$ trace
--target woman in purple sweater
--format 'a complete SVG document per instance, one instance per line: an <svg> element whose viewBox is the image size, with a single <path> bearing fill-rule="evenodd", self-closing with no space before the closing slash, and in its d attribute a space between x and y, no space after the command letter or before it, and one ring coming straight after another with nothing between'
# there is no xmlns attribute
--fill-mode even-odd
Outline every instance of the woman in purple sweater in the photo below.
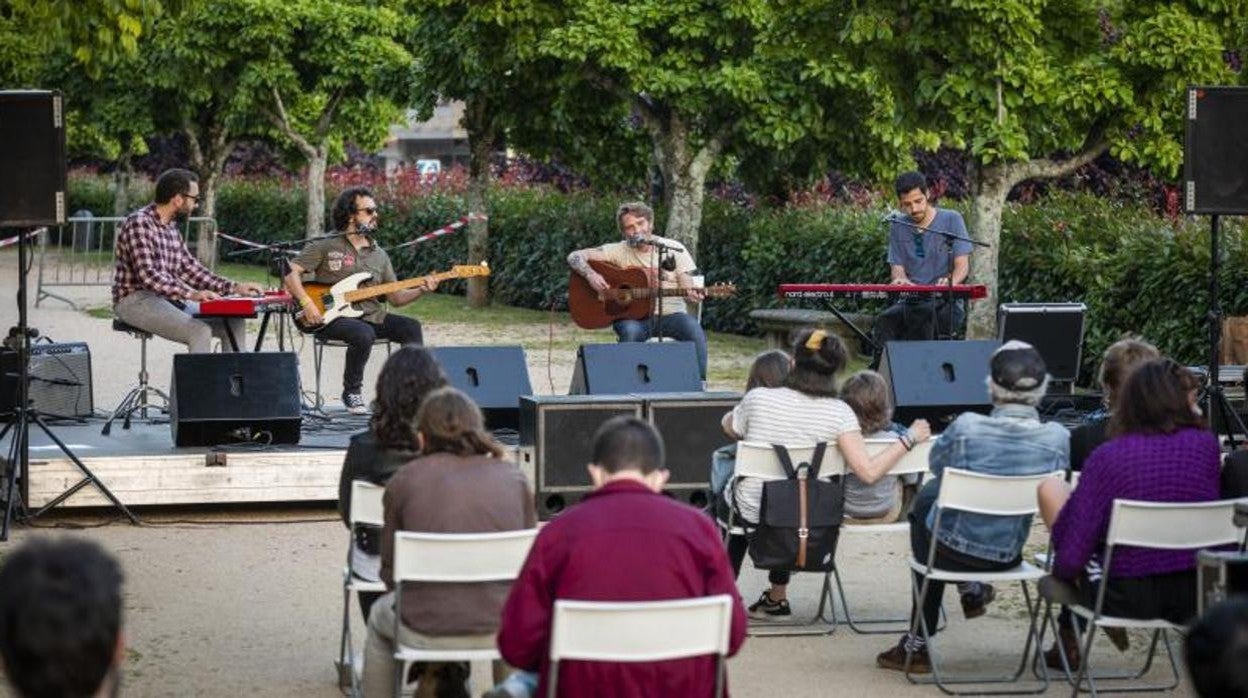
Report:
<svg viewBox="0 0 1248 698"><path fill-rule="evenodd" d="M1089 579L1089 568L1098 569L1115 499L1167 502L1199 502L1219 499L1219 442L1205 427L1196 404L1197 378L1171 359L1156 359L1140 365L1128 378L1119 395L1109 426L1110 440L1093 451L1073 492L1063 481L1046 481L1039 489L1040 514L1051 529L1055 555L1052 576L1074 585L1081 604L1094 606L1098 579ZM1103 609L1106 615L1140 618L1163 618L1178 623L1187 622L1196 611L1195 550L1158 550L1123 545L1114 551ZM1059 626L1059 637L1073 666L1079 665L1077 635L1068 623Z"/></svg>

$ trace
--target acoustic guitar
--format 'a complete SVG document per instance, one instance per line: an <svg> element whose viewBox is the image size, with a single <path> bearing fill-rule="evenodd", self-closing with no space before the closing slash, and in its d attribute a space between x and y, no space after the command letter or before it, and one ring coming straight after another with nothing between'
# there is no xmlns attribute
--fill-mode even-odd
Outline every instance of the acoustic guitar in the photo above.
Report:
<svg viewBox="0 0 1248 698"><path fill-rule="evenodd" d="M576 325L584 329L595 329L605 327L620 319L644 320L650 315L654 300L658 297L685 296L685 290L678 288L653 288L646 270L640 267L622 268L606 262L589 260L588 264L606 280L610 287L600 293L594 290L585 278L574 271L569 276L569 311ZM708 298L721 298L736 294L736 285L722 283L702 288Z"/></svg>
<svg viewBox="0 0 1248 698"><path fill-rule="evenodd" d="M321 313L323 321L314 325L305 321L303 310L295 314L294 323L302 333L316 333L338 317L359 317L364 313L353 304L398 291L423 285L428 277L440 282L451 279L487 276L491 273L488 263L483 261L480 265L454 265L451 270L414 278L376 285L361 287L373 275L368 272L360 272L347 277L332 285L311 282L303 285L313 304Z"/></svg>

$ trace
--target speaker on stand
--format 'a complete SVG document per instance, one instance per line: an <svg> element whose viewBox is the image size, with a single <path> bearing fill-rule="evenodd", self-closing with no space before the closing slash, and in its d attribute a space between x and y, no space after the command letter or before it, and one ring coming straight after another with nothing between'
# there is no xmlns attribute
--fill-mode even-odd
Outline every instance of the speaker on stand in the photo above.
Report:
<svg viewBox="0 0 1248 698"><path fill-rule="evenodd" d="M1187 213L1210 214L1209 300L1205 315L1209 323L1209 375L1214 376L1219 365L1223 313L1219 290L1220 258L1220 215L1248 215L1248 169L1243 164L1248 161L1248 87L1190 86L1187 91L1184 160L1184 203ZM1236 448L1236 434L1248 433L1217 380L1208 380L1205 392L1205 413L1210 415L1211 429L1218 423L1228 425L1225 434L1232 449Z"/></svg>

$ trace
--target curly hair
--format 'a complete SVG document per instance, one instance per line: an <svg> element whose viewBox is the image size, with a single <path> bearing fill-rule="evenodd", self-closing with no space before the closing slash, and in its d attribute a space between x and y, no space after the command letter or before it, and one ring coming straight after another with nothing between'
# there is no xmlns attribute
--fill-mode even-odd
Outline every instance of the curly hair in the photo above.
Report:
<svg viewBox="0 0 1248 698"><path fill-rule="evenodd" d="M331 212L331 220L335 231L346 232L351 216L356 212L356 199L360 197L373 197L371 190L364 187L353 187L342 191L334 202Z"/></svg>
<svg viewBox="0 0 1248 698"><path fill-rule="evenodd" d="M405 345L392 354L383 365L376 384L376 397L372 409L371 427L380 446L416 451L415 416L422 402L429 393L448 384L446 376L431 352L417 345Z"/></svg>
<svg viewBox="0 0 1248 698"><path fill-rule="evenodd" d="M423 440L422 454L447 453L458 456L488 455L500 459L504 454L504 450L484 427L484 419L478 406L465 394L452 386L444 386L426 396L417 413L417 427Z"/></svg>

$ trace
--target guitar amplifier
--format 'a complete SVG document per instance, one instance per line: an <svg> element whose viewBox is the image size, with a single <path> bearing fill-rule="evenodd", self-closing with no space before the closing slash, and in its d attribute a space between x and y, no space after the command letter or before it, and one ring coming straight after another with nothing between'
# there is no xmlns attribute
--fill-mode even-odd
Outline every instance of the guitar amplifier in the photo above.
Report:
<svg viewBox="0 0 1248 698"><path fill-rule="evenodd" d="M49 417L79 418L92 416L94 412L90 350L85 342L71 343L41 343L32 345L29 366L29 396L32 408ZM17 351L0 351L0 414L11 415L17 405L19 389L18 381L20 368Z"/></svg>

